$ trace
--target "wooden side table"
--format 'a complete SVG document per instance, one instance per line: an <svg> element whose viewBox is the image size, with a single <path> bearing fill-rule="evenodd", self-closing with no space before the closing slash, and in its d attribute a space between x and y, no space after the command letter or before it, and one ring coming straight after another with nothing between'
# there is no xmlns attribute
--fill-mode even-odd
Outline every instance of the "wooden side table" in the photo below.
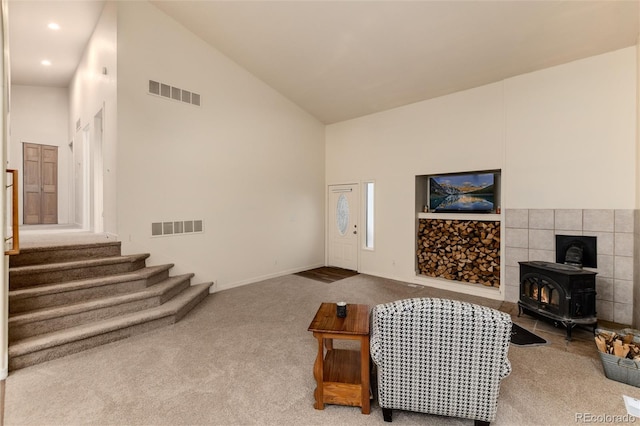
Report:
<svg viewBox="0 0 640 426"><path fill-rule="evenodd" d="M360 407L363 414L370 414L369 365L369 305L347 304L347 318L337 318L336 303L322 303L308 329L318 341L318 353L314 366L314 374L317 384L314 394L316 402L313 407L322 411L325 403ZM333 339L355 340L360 342L360 350L333 349Z"/></svg>

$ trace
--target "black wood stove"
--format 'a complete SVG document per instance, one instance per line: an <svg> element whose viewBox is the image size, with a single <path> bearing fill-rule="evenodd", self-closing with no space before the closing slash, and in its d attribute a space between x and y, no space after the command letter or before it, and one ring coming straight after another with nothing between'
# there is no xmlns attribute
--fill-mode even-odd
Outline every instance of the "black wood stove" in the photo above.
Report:
<svg viewBox="0 0 640 426"><path fill-rule="evenodd" d="M579 267L564 264L538 261L531 261L527 262L520 262L520 286L519 315L524 312L551 320L557 325L561 324L566 328L567 340L571 340L571 331L576 325L593 326L594 330L597 326L596 307L595 272L587 271Z"/></svg>

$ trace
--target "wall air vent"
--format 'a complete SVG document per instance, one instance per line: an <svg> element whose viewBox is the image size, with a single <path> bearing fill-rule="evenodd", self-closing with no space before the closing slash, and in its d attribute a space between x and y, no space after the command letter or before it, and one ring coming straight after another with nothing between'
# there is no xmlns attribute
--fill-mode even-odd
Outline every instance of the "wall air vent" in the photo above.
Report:
<svg viewBox="0 0 640 426"><path fill-rule="evenodd" d="M173 86L153 80L149 80L148 91L149 94L184 103L191 104L197 106L201 106L201 96L199 94Z"/></svg>
<svg viewBox="0 0 640 426"><path fill-rule="evenodd" d="M149 80L149 93L152 94L156 95L160 95L160 83L155 81Z"/></svg>
<svg viewBox="0 0 640 426"><path fill-rule="evenodd" d="M151 225L151 236L154 237L165 236L204 233L203 220L185 220L183 221L176 221L154 222Z"/></svg>

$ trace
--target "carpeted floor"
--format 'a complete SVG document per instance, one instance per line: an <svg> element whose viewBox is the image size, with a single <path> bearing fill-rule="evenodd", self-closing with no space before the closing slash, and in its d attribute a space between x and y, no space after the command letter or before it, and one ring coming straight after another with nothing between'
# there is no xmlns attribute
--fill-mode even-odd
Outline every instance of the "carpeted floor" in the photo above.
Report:
<svg viewBox="0 0 640 426"><path fill-rule="evenodd" d="M449 297L498 308L511 314L516 322L549 341L549 345L529 347L510 346L509 356L514 372L502 382L497 417L491 425L576 425L576 415L610 416L626 414L622 394L640 399L640 389L607 379L596 351L592 333L585 330L576 331L572 342L564 341L565 331L525 316L518 318L516 305L422 287L414 287L398 282L361 274L332 283L324 283L290 275L212 294L181 321L175 325L90 350L10 373L6 386L6 425L384 425L381 410L374 401L370 415L362 415L359 408L329 405L322 411L313 408L315 382L312 371L318 344L307 329L321 302L342 300L372 305L410 297ZM472 421L398 411L394 414L393 425L471 425Z"/></svg>
<svg viewBox="0 0 640 426"><path fill-rule="evenodd" d="M338 281L358 274L358 272L341 268L333 267L321 267L301 272L294 274L296 275L307 278L326 283L330 283Z"/></svg>

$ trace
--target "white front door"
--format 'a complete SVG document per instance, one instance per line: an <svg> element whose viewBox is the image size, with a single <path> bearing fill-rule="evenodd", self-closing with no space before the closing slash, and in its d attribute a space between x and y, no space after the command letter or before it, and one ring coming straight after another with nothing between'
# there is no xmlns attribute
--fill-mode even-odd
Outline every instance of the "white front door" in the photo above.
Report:
<svg viewBox="0 0 640 426"><path fill-rule="evenodd" d="M358 190L359 188L357 184L350 184L346 185L332 185L328 186L329 198L328 251L328 266L333 266L358 271L358 251L359 231L358 224L359 210L358 212L359 203Z"/></svg>

